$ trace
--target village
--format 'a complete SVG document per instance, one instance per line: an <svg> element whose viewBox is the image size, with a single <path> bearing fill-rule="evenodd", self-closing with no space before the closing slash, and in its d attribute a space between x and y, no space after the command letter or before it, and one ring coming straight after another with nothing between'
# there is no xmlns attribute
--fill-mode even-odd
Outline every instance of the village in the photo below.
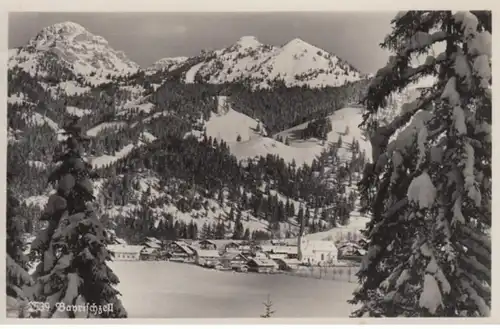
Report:
<svg viewBox="0 0 500 329"><path fill-rule="evenodd" d="M122 239L114 236L107 248L114 254L113 261L168 261L186 263L222 271L249 272L272 274L287 272L292 273L302 268L356 266L365 252L363 247L366 242L362 237L358 241L349 240L340 241L310 240L305 238L293 239L258 241L236 240L196 240L180 239L173 241L162 241L154 237L146 237L141 245L129 245Z"/></svg>

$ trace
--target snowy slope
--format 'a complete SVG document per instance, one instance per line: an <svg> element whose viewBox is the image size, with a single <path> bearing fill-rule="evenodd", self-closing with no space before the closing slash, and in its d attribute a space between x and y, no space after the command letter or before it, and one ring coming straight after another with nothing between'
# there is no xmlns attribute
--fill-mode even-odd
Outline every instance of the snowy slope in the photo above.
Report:
<svg viewBox="0 0 500 329"><path fill-rule="evenodd" d="M135 210L140 209L139 201L143 198L144 193L149 189L150 195L149 200L154 200L166 196L169 202L164 202L157 206L151 209L156 218L165 218L164 215L171 214L176 220L185 222L187 224L192 221L197 224L198 228L202 227L204 223L212 224L222 220L225 222L226 226L235 224L226 220L232 207L226 202L222 204L215 200L210 198L203 198L208 204L207 208L203 207L199 210L194 209L188 212L183 212L178 209L175 202L179 196L166 194L166 191L161 189L157 175L151 172L145 172L135 176L133 180L137 182L137 189L132 188L130 192L131 198L136 202L131 202L124 206L113 206L105 210L105 213L112 218L120 216L125 216ZM254 217L249 211L242 211L242 218L250 221L243 220L242 224L245 229L247 228L251 231L258 230L266 231L269 222ZM156 220L155 226L159 225L159 220ZM197 192L194 197L201 197ZM229 193L225 193L226 201Z"/></svg>
<svg viewBox="0 0 500 329"><path fill-rule="evenodd" d="M364 150L369 160L371 153L371 145L365 138L358 126L362 119L362 109L356 108L343 108L328 117L332 124L332 131L328 134L326 142L313 138L305 140L300 138L295 135L307 127L307 122L274 135L273 138L266 136L255 129L260 122L238 112L227 106L226 97L220 96L218 100L218 113L213 113L210 119L205 124L206 134L210 137L224 140L228 145L233 155L240 160L273 154L282 158L287 162L295 161L297 165L309 164L325 150L330 143L336 143L341 135L343 142L343 148L339 150L340 160L348 160L349 153L344 148L352 142L353 138L359 142L360 150ZM276 140L278 136L289 139L290 146ZM241 141L236 141L239 134ZM345 134L347 126L349 132Z"/></svg>
<svg viewBox="0 0 500 329"><path fill-rule="evenodd" d="M121 121L118 121L114 122L110 122L102 123L88 130L86 134L89 136L94 137L98 135L102 130L111 128L115 129L119 129L124 127L127 125L126 122Z"/></svg>
<svg viewBox="0 0 500 329"><path fill-rule="evenodd" d="M249 79L255 88L267 88L272 87L273 83L279 80L284 82L288 86L307 86L313 88L325 86L340 86L347 82L360 80L364 77L359 71L338 57L307 43L300 39L294 39L280 47L263 44L252 36L243 36L234 44L222 49L208 52L204 52L192 60L194 64L184 72L184 83L194 83L197 76L207 83L218 84ZM179 59L167 59L159 61L157 67L163 69L171 70L178 68L180 64L186 63L187 59L183 58Z"/></svg>
<svg viewBox="0 0 500 329"><path fill-rule="evenodd" d="M79 24L71 22L62 22L47 27L43 29L23 47L9 50L9 68L17 66L34 76L38 75L45 76L50 69L44 66L44 57L49 53L57 57L57 62L75 73L86 77L88 81L96 84L110 75L114 76L134 73L139 70L139 66L125 56L123 52L114 50L103 37L92 34Z"/></svg>
<svg viewBox="0 0 500 329"><path fill-rule="evenodd" d="M52 129L56 132L58 132L59 128L58 124L51 119L47 117L46 116L36 112L26 112L22 114L23 118L29 126L42 126L46 124Z"/></svg>
<svg viewBox="0 0 500 329"><path fill-rule="evenodd" d="M351 143L354 139L359 142L360 150L365 152L368 159L370 159L371 151L371 147L370 142L366 139L358 125L362 122L362 116L363 110L360 108L344 108L336 111L328 117L332 125L332 131L328 133L327 138L325 142L319 140L315 138L311 138L306 140L302 139L297 136L300 131L306 128L309 122L304 123L276 134L274 137L281 137L284 139L288 138L291 146L298 152L309 152L313 156L309 159L309 163L324 150L327 145L337 142L340 136L343 142L343 148L339 150L339 155L341 160L347 160L349 156L345 150L345 146Z"/></svg>
<svg viewBox="0 0 500 329"><path fill-rule="evenodd" d="M66 112L72 115L74 115L80 117L87 115L90 115L92 112L92 110L85 109L81 109L77 107L71 106L67 106L66 108Z"/></svg>
<svg viewBox="0 0 500 329"><path fill-rule="evenodd" d="M207 122L205 127L207 136L228 142L228 143L235 142L240 135L242 143L253 138L257 138L259 135L256 131L257 126L258 126L260 122L228 107L227 98L222 96L218 98L218 113L212 113L211 118Z"/></svg>

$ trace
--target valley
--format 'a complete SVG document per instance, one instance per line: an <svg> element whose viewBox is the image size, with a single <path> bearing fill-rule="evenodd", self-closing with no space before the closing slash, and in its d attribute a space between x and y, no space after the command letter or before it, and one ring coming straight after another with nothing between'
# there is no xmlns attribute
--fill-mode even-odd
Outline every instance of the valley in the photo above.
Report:
<svg viewBox="0 0 500 329"><path fill-rule="evenodd" d="M7 52L7 304L10 317L196 318L271 317L271 294L280 317L489 317L491 305L492 132L491 11L403 11L387 22L388 36L372 41L362 22L359 29L317 29L313 34L289 32L311 28L290 21L281 39L266 34L264 40L249 34L206 40L202 33L180 25L171 30L144 30L105 32L112 42L90 30L97 26L89 22L90 28L66 19L45 26ZM130 46L159 55L157 62L141 66L113 45L119 41L137 56ZM113 306L102 313L56 309L60 304ZM169 44L171 57L164 55L146 36L177 41ZM351 62L374 68L384 50L385 65L372 72L362 72ZM173 52L184 45L189 53ZM340 41L347 32L357 35ZM210 21L208 14L195 23Z"/></svg>

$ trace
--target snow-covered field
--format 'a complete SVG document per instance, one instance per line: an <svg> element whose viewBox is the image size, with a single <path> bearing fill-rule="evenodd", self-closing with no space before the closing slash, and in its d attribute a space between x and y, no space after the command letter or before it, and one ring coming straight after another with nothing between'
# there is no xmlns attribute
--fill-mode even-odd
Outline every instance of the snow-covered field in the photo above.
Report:
<svg viewBox="0 0 500 329"><path fill-rule="evenodd" d="M296 277L278 274L272 275L249 273L219 272L187 264L170 262L113 262L109 264L121 280L118 289L122 294L121 299L131 318L257 318L264 313L264 303L269 293L273 303L274 317L348 317L353 307L348 302L357 284L346 282Z"/></svg>

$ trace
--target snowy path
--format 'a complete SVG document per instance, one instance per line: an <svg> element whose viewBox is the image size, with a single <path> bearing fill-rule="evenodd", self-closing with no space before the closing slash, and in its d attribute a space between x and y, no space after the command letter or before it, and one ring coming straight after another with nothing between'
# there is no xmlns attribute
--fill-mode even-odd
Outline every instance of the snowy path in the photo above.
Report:
<svg viewBox="0 0 500 329"><path fill-rule="evenodd" d="M194 265L170 262L112 262L111 266L120 279L119 290L122 294L122 301L129 314L129 318L201 318L258 318L264 311L264 304L269 293L276 312L274 317L348 317L352 306L347 303L356 285L346 282L302 278L283 275L271 275L248 273L219 272L198 267Z"/></svg>

